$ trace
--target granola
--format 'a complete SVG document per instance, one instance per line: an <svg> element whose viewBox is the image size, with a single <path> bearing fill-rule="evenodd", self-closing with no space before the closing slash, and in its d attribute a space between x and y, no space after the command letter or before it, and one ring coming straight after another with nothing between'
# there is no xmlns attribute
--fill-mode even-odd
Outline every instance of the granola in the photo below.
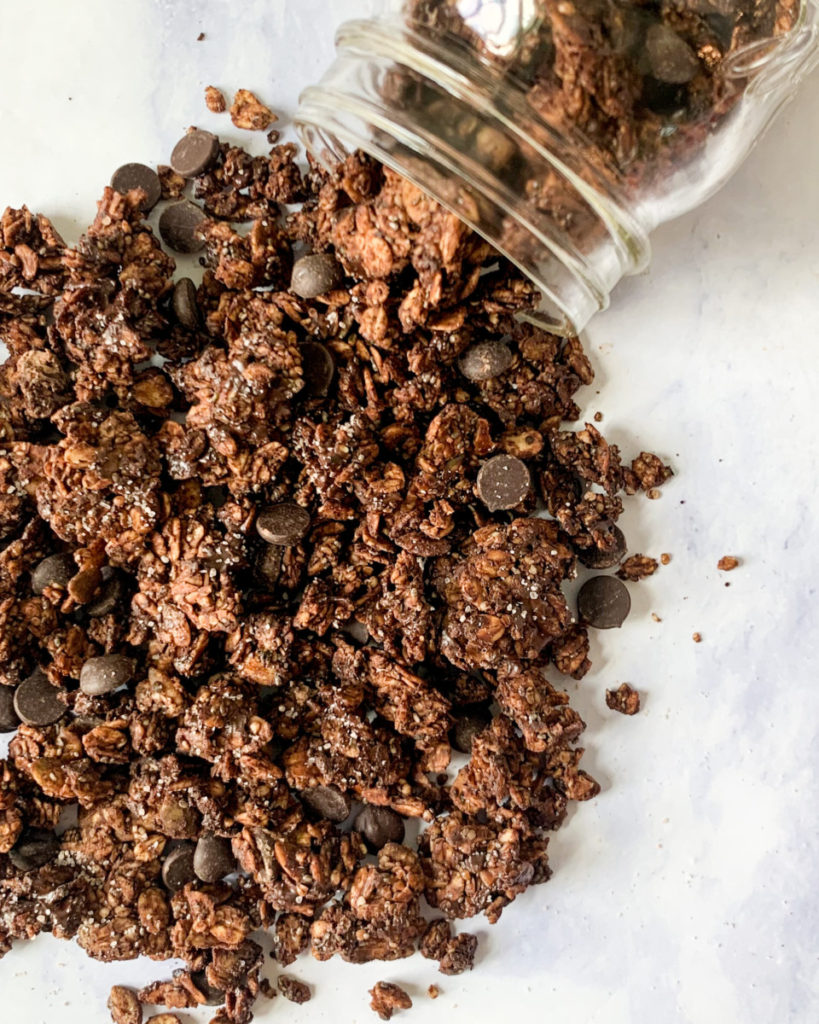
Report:
<svg viewBox="0 0 819 1024"><path fill-rule="evenodd" d="M175 1009L218 1004L217 1024L248 1024L258 993L273 994L253 932L270 928L282 968L309 949L317 960L394 961L421 949L448 976L472 969L478 939L448 922L484 913L491 923L527 887L549 879L548 836L566 817L568 801L592 798L600 787L580 766L583 723L554 674L580 678L590 669L588 631L574 619L561 587L575 577L577 557L616 564L623 493L659 486L669 472L658 457L642 452L629 469L593 425L570 429L579 412L572 397L593 375L578 339L555 337L527 318L538 297L522 274L416 188L361 154L330 171L297 168L294 147L275 145L265 158L204 138L209 163L192 181L206 214L202 284L174 280L174 263L144 219L142 191L104 191L96 220L75 247L67 246L44 216L8 209L0 222L0 336L10 355L0 374L0 677L3 729L14 733L0 768L0 953L44 930L76 941L99 960L180 958L186 966L136 993L115 985L109 1002L116 1024L139 1024L143 1003ZM498 457L528 482L509 513L481 496L480 469ZM411 1003L399 988L382 983L372 992L383 1019ZM233 116L257 127L268 114L240 91ZM160 167L163 201L182 195L189 180ZM294 249L303 242L323 259L295 276ZM297 1002L310 997L306 985L281 975L278 990ZM77 824L55 833L64 809L77 808ZM453 742L470 757L449 775ZM429 924L422 914L423 899L444 916ZM413 820L422 828L418 841L401 841Z"/></svg>

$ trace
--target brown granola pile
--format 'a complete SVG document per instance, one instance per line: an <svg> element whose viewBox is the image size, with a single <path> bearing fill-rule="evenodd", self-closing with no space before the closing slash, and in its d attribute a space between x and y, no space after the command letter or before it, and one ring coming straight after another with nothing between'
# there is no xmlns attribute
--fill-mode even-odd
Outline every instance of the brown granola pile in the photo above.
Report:
<svg viewBox="0 0 819 1024"><path fill-rule="evenodd" d="M449 921L484 913L492 923L519 893L549 878L548 835L564 821L568 801L592 798L599 787L580 767L583 724L558 681L561 672L578 679L589 669L587 630L575 622L560 587L575 575L576 555L601 557L614 549L623 494L660 483L665 467L644 452L630 467L592 425L566 427L580 415L572 396L593 374L578 339L552 336L524 317L537 299L528 281L455 218L406 182L364 157L352 156L331 175L313 167L302 177L292 146L275 146L266 158L214 143L215 161L193 181L206 212L203 282L173 282L174 263L143 218L144 192L103 192L97 217L75 247L66 245L45 216L8 209L0 221L0 338L10 353L0 372L0 729L13 734L0 768L0 952L42 931L73 939L98 960L182 958L187 967L138 993L112 990L111 1010L120 1024L140 1020L142 1004L179 1008L219 1004L212 1024L246 1024L259 991L270 993L254 931L271 928L282 967L309 948L317 959L394 960L421 948L449 976L472 968L476 939L452 932ZM533 486L514 506L490 513L475 486L481 467L499 453L523 463ZM327 289L309 299L290 288L294 260L309 245ZM487 339L504 348L501 371L489 378L462 358ZM453 728L475 719L470 758L449 777ZM380 986L378 1012L409 1004L401 992ZM311 994L301 982L281 977L281 994L300 1002ZM165 197L181 194L186 180L167 168L161 178ZM417 846L399 841L411 817L426 825ZM77 825L55 832L68 808L77 808ZM345 825L364 803L361 832ZM421 912L426 903L444 916L429 924ZM280 203L303 203L285 220Z"/></svg>

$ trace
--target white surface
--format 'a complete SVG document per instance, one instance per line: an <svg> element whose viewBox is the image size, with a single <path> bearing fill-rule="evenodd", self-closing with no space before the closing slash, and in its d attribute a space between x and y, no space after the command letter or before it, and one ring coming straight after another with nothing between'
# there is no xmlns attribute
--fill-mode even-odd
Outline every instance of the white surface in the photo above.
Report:
<svg viewBox="0 0 819 1024"><path fill-rule="evenodd" d="M656 233L653 270L621 288L614 309L593 323L589 336L600 380L579 396L590 414L604 411L603 430L631 456L645 446L671 458L679 474L656 502L632 499L625 523L634 551L673 553L672 564L633 588L634 612L623 631L594 640L594 671L572 691L587 723L588 765L605 788L598 800L581 806L552 843L553 880L518 899L495 928L473 921L482 938L479 970L459 979L436 977L429 962L416 960L357 968L302 959L290 971L315 984L315 999L304 1007L259 1004L259 1021L292 1018L307 1024L374 1021L365 992L378 978L406 983L417 1003L406 1021L545 1021L556 1024L811 1024L819 1018L819 908L816 780L819 708L817 669L817 448L814 432L819 360L819 141L819 79L815 75L734 181L702 210ZM23 203L50 214L73 241L113 169L125 160L163 161L182 130L192 121L235 136L227 119L204 112L203 86L252 87L286 117L301 87L317 78L330 57L334 22L375 8L368 0L161 1L41 0L31 5L1 3L0 205ZM167 977L169 966L149 963L102 966L69 944L43 939L17 947L0 964L1 1020L22 1024L95 1024L109 1019L103 1004L110 983ZM603 689L627 679L645 694L645 712L629 720L604 709ZM728 577L716 572L716 561L726 553L741 555L744 565ZM432 980L443 993L434 1004L423 994Z"/></svg>

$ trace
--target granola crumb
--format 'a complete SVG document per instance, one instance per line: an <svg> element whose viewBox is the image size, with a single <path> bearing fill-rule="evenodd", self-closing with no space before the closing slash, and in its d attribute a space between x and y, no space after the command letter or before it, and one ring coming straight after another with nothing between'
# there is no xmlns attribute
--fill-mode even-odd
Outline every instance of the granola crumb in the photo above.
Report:
<svg viewBox="0 0 819 1024"><path fill-rule="evenodd" d="M725 555L720 559L717 565L718 570L727 572L736 569L740 564L740 560L734 556Z"/></svg>
<svg viewBox="0 0 819 1024"><path fill-rule="evenodd" d="M651 612L651 617L653 621L659 623L663 621L661 617L654 612Z"/></svg>
<svg viewBox="0 0 819 1024"><path fill-rule="evenodd" d="M200 32L197 37L196 41L200 42L205 40L206 36L204 32Z"/></svg>
<svg viewBox="0 0 819 1024"><path fill-rule="evenodd" d="M640 697L639 692L635 690L627 683L622 683L617 690L606 690L606 703L609 708L625 715L632 716L640 711Z"/></svg>
<svg viewBox="0 0 819 1024"><path fill-rule="evenodd" d="M665 566L671 562L672 557L670 553L662 553L660 557L660 563Z"/></svg>
<svg viewBox="0 0 819 1024"><path fill-rule="evenodd" d="M430 984L428 988L428 994L431 999L437 999L440 993L439 987L435 984Z"/></svg>
<svg viewBox="0 0 819 1024"><path fill-rule="evenodd" d="M661 496L661 491L657 488L653 487L646 490L646 497L651 500L658 500Z"/></svg>
<svg viewBox="0 0 819 1024"><path fill-rule="evenodd" d="M371 1000L370 1007L382 1020L389 1021L397 1010L412 1008L412 1000L403 988L394 983L384 982L379 982L370 990Z"/></svg>
<svg viewBox="0 0 819 1024"><path fill-rule="evenodd" d="M230 115L234 126L240 129L251 131L266 131L279 118L256 97L254 93L246 89L239 89L235 95L233 103L230 108Z"/></svg>
<svg viewBox="0 0 819 1024"><path fill-rule="evenodd" d="M449 940L439 962L439 972L449 976L454 976L473 969L478 940L476 935L468 933L460 933Z"/></svg>
<svg viewBox="0 0 819 1024"><path fill-rule="evenodd" d="M593 420L596 422L602 422L603 418L603 416L602 412L598 411L594 413Z"/></svg>
<svg viewBox="0 0 819 1024"><path fill-rule="evenodd" d="M164 200L175 199L183 196L187 183L186 179L177 173L168 165L158 165L157 172L160 181L161 191L161 198Z"/></svg>
<svg viewBox="0 0 819 1024"><path fill-rule="evenodd" d="M654 574L660 565L657 560L651 557L640 554L636 554L623 561L616 575L622 580L626 580L632 582L637 582Z"/></svg>
<svg viewBox="0 0 819 1024"><path fill-rule="evenodd" d="M116 985L111 988L107 1006L114 1024L142 1024L143 1016L142 1007L136 993L131 989L124 986Z"/></svg>
<svg viewBox="0 0 819 1024"><path fill-rule="evenodd" d="M306 983L287 975L280 975L277 982L279 992L287 999L292 1002L299 1004L303 1004L311 999L311 992L309 987Z"/></svg>
<svg viewBox="0 0 819 1024"><path fill-rule="evenodd" d="M210 85L205 88L205 99L206 105L211 112L218 113L222 113L227 109L227 105L225 97L222 91L214 86Z"/></svg>
<svg viewBox="0 0 819 1024"><path fill-rule="evenodd" d="M699 643L702 641L702 637L700 633L695 631L692 635L692 639L695 643Z"/></svg>

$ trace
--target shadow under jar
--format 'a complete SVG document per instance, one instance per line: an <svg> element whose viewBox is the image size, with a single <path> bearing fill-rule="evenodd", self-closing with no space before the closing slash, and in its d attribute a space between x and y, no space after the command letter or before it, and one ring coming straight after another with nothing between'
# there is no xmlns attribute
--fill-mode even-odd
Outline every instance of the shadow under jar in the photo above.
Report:
<svg viewBox="0 0 819 1024"><path fill-rule="evenodd" d="M650 256L648 235L656 226L699 205L727 181L818 56L819 0L506 0L406 0L391 16L343 24L337 36L337 57L321 81L303 92L296 120L303 141L312 155L327 167L359 148L401 173L463 219L530 276L542 293L542 319L561 329L581 330L595 312L607 307L611 290L622 277L645 268Z"/></svg>

